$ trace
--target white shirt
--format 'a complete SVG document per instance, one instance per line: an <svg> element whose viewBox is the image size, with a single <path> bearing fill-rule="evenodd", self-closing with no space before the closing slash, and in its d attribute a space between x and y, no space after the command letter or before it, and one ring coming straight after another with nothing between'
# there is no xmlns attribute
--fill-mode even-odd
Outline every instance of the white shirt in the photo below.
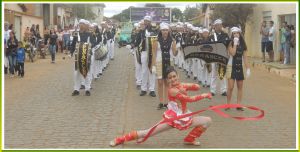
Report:
<svg viewBox="0 0 300 152"><path fill-rule="evenodd" d="M271 40L273 42L275 38L275 30L273 25L269 30L269 34L272 34L272 36L269 35L268 37L270 42Z"/></svg>

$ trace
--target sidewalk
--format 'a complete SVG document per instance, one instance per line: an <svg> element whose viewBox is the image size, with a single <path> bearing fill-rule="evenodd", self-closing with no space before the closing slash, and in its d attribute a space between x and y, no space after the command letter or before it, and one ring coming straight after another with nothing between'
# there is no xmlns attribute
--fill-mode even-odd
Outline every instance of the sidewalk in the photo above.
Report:
<svg viewBox="0 0 300 152"><path fill-rule="evenodd" d="M287 78L294 81L295 83L296 79L296 65L289 65L279 64L281 63L274 61L276 62L261 62L263 61L259 58L248 57L249 61L253 68L256 68L262 70L279 75L279 76Z"/></svg>

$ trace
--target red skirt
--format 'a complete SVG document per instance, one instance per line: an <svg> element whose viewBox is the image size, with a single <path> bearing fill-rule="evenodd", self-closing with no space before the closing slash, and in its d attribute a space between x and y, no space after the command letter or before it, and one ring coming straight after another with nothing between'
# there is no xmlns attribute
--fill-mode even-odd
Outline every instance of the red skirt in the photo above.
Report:
<svg viewBox="0 0 300 152"><path fill-rule="evenodd" d="M187 118L178 119L180 120L175 120L171 122L168 122L168 126L169 125L173 127L178 129L179 130L185 130L189 128L191 126L192 122L192 117L185 117ZM163 117L168 119L180 116L180 114L176 113L174 110L170 109L166 111L165 111L163 115Z"/></svg>

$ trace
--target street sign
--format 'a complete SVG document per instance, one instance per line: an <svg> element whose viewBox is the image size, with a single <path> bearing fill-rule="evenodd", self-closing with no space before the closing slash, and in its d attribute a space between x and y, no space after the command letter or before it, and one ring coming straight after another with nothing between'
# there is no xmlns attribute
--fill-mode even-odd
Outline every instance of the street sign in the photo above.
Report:
<svg viewBox="0 0 300 152"><path fill-rule="evenodd" d="M145 16L151 16L152 20L152 22L170 22L171 20L171 8L157 7L137 7L133 8L130 8L130 17L132 22L138 22L142 20Z"/></svg>

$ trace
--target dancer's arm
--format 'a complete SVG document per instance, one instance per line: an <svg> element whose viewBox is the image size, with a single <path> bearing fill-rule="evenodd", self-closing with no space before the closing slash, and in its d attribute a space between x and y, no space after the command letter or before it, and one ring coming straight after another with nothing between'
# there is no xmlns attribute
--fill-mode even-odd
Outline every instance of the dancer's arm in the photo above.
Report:
<svg viewBox="0 0 300 152"><path fill-rule="evenodd" d="M186 83L182 84L187 90L196 91L198 91L200 89L200 85L192 83Z"/></svg>
<svg viewBox="0 0 300 152"><path fill-rule="evenodd" d="M188 102L195 102L201 100L205 98L211 98L211 94L210 93L200 94L202 95L191 96L191 97L181 93L178 89L175 89L173 88L169 90L169 95L172 97L181 101Z"/></svg>

